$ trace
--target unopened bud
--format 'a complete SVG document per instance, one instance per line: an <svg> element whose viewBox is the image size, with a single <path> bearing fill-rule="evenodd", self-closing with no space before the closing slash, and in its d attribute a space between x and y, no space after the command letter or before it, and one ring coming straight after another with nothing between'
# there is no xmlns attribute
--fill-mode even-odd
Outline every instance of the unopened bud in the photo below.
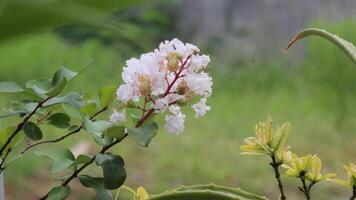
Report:
<svg viewBox="0 0 356 200"><path fill-rule="evenodd" d="M140 87L139 85L140 92L142 96L146 96L146 97L150 95L151 91L150 79L149 76L145 75L142 76L141 75L139 79L140 83Z"/></svg>
<svg viewBox="0 0 356 200"><path fill-rule="evenodd" d="M179 56L177 52L169 52L167 58L168 62L167 66L169 71L171 72L175 72L178 69L179 65Z"/></svg>
<svg viewBox="0 0 356 200"><path fill-rule="evenodd" d="M181 95L185 95L189 90L189 89L186 82L184 81L182 81L179 86L178 86L176 91L177 93L177 94Z"/></svg>

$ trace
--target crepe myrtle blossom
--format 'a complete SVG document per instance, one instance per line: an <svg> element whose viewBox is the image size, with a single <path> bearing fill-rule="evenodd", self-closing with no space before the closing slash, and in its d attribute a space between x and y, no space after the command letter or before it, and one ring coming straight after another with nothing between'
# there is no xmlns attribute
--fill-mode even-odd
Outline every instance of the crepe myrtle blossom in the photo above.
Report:
<svg viewBox="0 0 356 200"><path fill-rule="evenodd" d="M173 133L177 134L182 132L184 128L185 115L181 112L181 106L188 104L194 104L190 107L195 111L197 117L203 117L210 108L206 105L207 99L212 94L212 79L209 74L205 71L210 61L209 56L199 54L199 49L195 46L188 43L184 43L177 39L169 41L165 41L160 44L158 49L148 53L144 54L139 58L132 58L127 61L122 74L123 83L117 90L117 99L127 105L133 105L143 111L142 117L153 112L165 114L166 126L167 131ZM125 111L119 112L115 111L111 117L112 121L121 121L124 119ZM144 101L143 106L135 106L141 102Z"/></svg>

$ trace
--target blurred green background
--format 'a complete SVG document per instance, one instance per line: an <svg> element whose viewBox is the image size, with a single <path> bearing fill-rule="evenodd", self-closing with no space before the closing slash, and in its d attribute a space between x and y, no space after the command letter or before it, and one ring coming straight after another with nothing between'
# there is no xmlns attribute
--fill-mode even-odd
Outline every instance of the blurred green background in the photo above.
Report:
<svg viewBox="0 0 356 200"><path fill-rule="evenodd" d="M144 186L150 193L156 193L182 185L213 182L219 184L235 186L276 199L278 194L270 166L265 158L240 156L239 147L245 137L253 135L255 124L271 114L277 125L289 120L294 126L290 142L294 151L299 154L316 153L321 157L325 170L336 172L345 178L341 164L356 160L356 68L350 60L331 44L319 38L309 39L297 45L286 54L282 54L283 47L296 32L308 26L319 27L335 33L352 42L356 42L356 2L352 0L330 1L305 0L296 2L279 0L268 1L224 0L220 1L204 0L191 1L187 0L124 1L109 0L105 3L91 0L63 1L16 0L1 0L0 5L0 81L15 81L22 83L30 79L40 77L50 77L58 67L63 66L78 71L91 61L90 68L66 89L92 93L105 84L120 84L122 68L126 60L156 48L161 40L176 38L198 45L204 54L209 54L212 61L209 69L214 81L213 96L207 101L213 109L204 118L194 119L192 112L188 114L185 131L181 136L169 135L162 128L148 149L141 148L128 139L119 147L114 148L125 158L128 174L127 185L133 187ZM6 200L34 199L49 189L56 175L50 175L50 162L32 155L21 159L5 172ZM323 183L312 192L316 199L344 199L349 196L348 191L330 183ZM56 149L63 145L74 147L89 146L90 151L94 151L89 137L84 132L63 143L52 145ZM75 180L71 199L95 199L95 192L84 188ZM290 199L303 198L296 190L297 185L292 179L285 177ZM5 108L14 97L0 95L0 105ZM48 128L48 138L65 134ZM94 165L89 171L93 173L101 173ZM0 126L5 126L7 121L0 121Z"/></svg>

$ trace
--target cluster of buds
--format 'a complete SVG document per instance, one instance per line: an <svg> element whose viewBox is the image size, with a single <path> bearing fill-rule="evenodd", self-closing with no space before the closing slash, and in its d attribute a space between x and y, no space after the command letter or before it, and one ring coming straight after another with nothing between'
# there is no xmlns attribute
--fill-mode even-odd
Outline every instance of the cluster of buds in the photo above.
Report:
<svg viewBox="0 0 356 200"><path fill-rule="evenodd" d="M189 104L195 112L197 117L203 117L210 108L206 105L207 99L212 94L212 79L205 70L210 61L209 56L203 55L199 55L199 49L194 45L182 42L177 39L172 39L174 40L162 42L156 50L142 55L139 59L133 58L127 61L122 74L123 84L118 87L117 94L117 99L126 105L136 105L143 101L143 106L136 106L145 112L152 110L157 113L165 114L166 126L167 132L179 134L184 130L185 115L181 110L181 106ZM125 121L126 112L124 108L119 111L114 111L110 119L115 122L121 122Z"/></svg>

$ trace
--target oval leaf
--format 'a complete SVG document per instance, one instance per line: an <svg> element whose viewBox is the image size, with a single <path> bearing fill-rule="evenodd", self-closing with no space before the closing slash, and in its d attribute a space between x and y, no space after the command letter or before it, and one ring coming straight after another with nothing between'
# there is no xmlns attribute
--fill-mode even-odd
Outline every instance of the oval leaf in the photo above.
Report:
<svg viewBox="0 0 356 200"><path fill-rule="evenodd" d="M135 142L144 147L148 147L149 144L153 137L155 136L158 129L158 125L155 123L150 123L152 124L142 126L138 128L127 128L128 134Z"/></svg>
<svg viewBox="0 0 356 200"><path fill-rule="evenodd" d="M79 178L80 183L84 186L87 187L93 188L96 192L96 194L99 200L112 200L113 198L111 192L105 189L104 184L103 178L91 177L87 175L80 175Z"/></svg>
<svg viewBox="0 0 356 200"><path fill-rule="evenodd" d="M70 117L64 113L55 113L48 117L47 122L48 120L48 123L56 127L61 128L66 128L70 126Z"/></svg>
<svg viewBox="0 0 356 200"><path fill-rule="evenodd" d="M120 156L109 153L104 153L106 154L99 154L97 155L95 160L97 164L103 168L103 175L104 185L106 189L116 189L121 186L122 186L126 179L126 171L124 167L124 160Z"/></svg>
<svg viewBox="0 0 356 200"><path fill-rule="evenodd" d="M26 122L23 127L22 129L25 134L29 139L34 140L38 140L42 139L43 136L42 133L41 129L34 123L32 122Z"/></svg>
<svg viewBox="0 0 356 200"><path fill-rule="evenodd" d="M47 200L65 200L69 195L71 191L70 187L68 186L58 186L53 188L49 191L48 196L46 199Z"/></svg>
<svg viewBox="0 0 356 200"><path fill-rule="evenodd" d="M17 93L22 92L25 90L22 87L17 84L13 82L0 82L0 93Z"/></svg>

